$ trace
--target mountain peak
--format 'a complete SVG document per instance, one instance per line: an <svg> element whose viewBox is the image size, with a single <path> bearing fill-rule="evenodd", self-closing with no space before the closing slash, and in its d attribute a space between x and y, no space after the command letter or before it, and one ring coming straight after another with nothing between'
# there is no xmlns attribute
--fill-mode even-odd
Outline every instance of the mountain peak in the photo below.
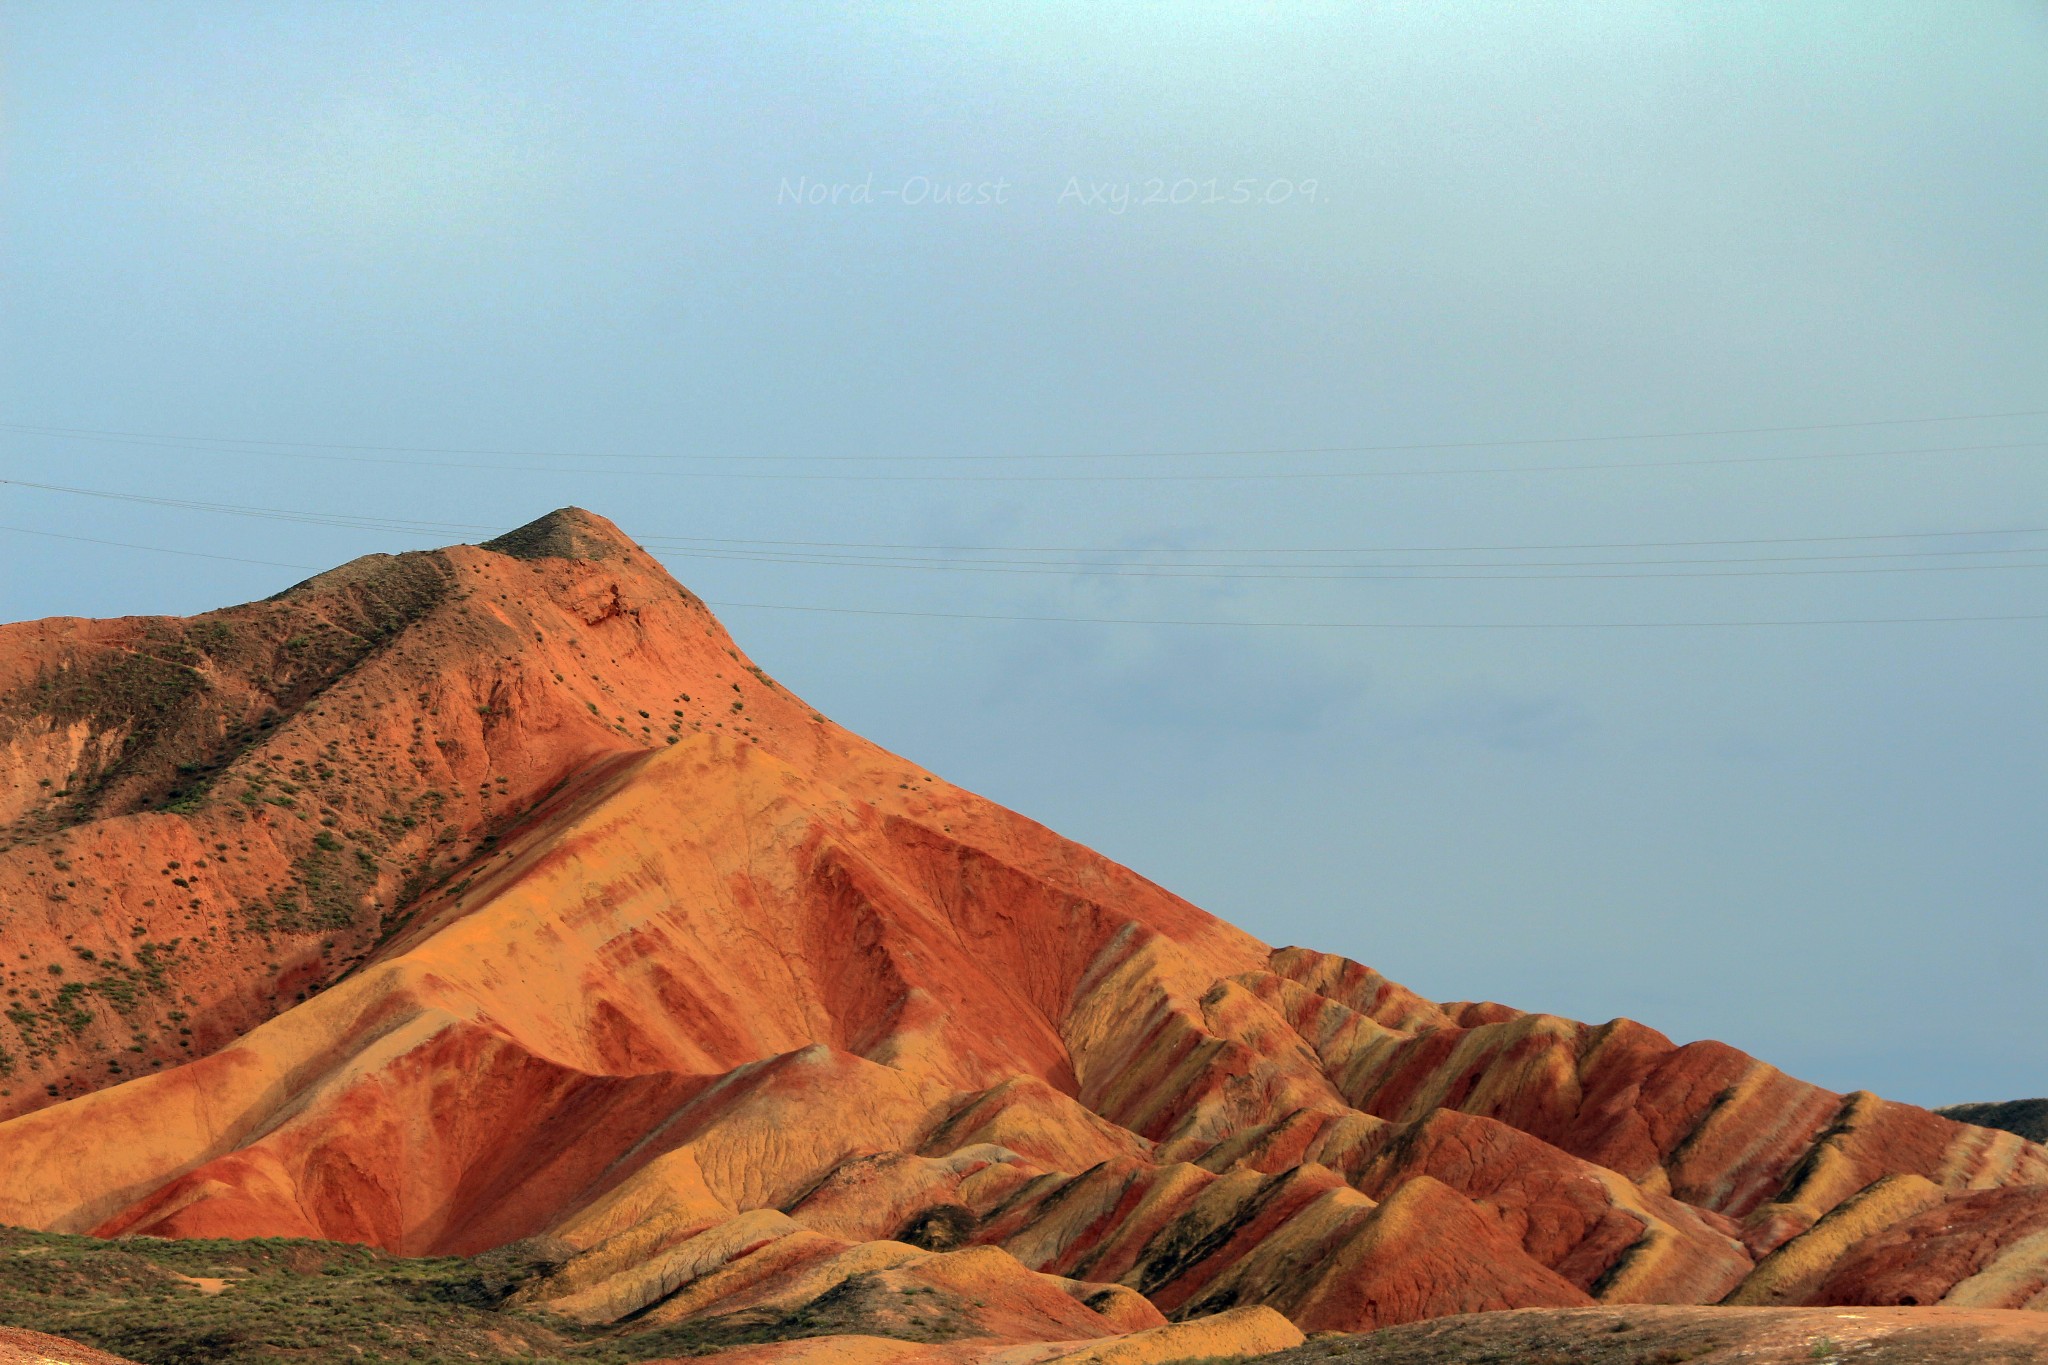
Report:
<svg viewBox="0 0 2048 1365"><path fill-rule="evenodd" d="M526 560L552 558L599 561L635 551L639 547L610 520L579 507L567 506L550 512L503 535L481 543L482 549Z"/></svg>
<svg viewBox="0 0 2048 1365"><path fill-rule="evenodd" d="M1585 1025L1497 1005L1437 1005L1349 958L1267 946L1076 843L951 785L833 724L749 662L705 608L606 519L567 507L477 547L365 557L277 597L195 617L0 626L0 1225L113 1236L329 1238L410 1254L467 1254L536 1238L574 1251L515 1301L599 1332L767 1333L851 1323L1053 1343L1126 1334L1233 1305L1290 1339L1486 1309L1635 1304L2039 1304L2048 1149L1874 1097L1822 1091L1718 1043L1678 1045L1642 1024Z"/></svg>

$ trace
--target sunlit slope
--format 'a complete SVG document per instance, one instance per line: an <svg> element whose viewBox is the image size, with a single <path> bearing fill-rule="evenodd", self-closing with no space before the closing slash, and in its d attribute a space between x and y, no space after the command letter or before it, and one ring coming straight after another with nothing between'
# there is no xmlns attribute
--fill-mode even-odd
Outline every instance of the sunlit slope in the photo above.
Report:
<svg viewBox="0 0 2048 1365"><path fill-rule="evenodd" d="M0 936L7 1007L0 1044L0 1117L204 1054L356 967L436 886L461 877L522 822L618 762L700 733L741 737L885 811L930 815L968 845L990 837L1028 876L1072 894L1146 899L1182 935L1247 960L1253 941L1026 821L965 794L827 722L760 673L691 594L605 520L571 508L482 547L365 557L263 601L191 618L61 619L0 627Z"/></svg>
<svg viewBox="0 0 2048 1365"><path fill-rule="evenodd" d="M1617 1302L1966 1302L1979 1307L2048 1307L2048 1150L1871 1096L1830 1094L1713 1042L1678 1047L1649 1028L1428 1002L1347 959L1263 945L1071 841L950 785L834 726L748 664L700 604L603 519L569 510L491 544L352 564L268 602L184 622L55 622L8 628L0 672L22 699L140 640L192 639L219 617L249 655L193 661L181 700L145 725L133 705L17 704L6 735L15 788L46 770L66 785L13 811L20 842L0 855L11 1000L34 1019L11 1038L14 1119L0 1126L0 1221L105 1235L329 1237L411 1252L469 1251L543 1234L580 1251L530 1298L581 1321L681 1321L890 1292L940 1297L997 1340L1093 1339L1258 1303L1317 1331L1484 1309ZM307 651L305 619L341 619L395 572L422 587L400 621L329 659L317 690L286 696L267 663Z"/></svg>

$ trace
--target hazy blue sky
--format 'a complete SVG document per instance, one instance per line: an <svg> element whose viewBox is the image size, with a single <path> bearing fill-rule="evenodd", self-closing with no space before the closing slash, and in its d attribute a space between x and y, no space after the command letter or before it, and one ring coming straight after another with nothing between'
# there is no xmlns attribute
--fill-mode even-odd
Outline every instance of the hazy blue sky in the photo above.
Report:
<svg viewBox="0 0 2048 1365"><path fill-rule="evenodd" d="M407 531L300 524L0 485L0 610L6 617L191 611L274 592L298 570L92 545L50 533L319 567L365 552L470 539L574 501L658 542L676 575L713 601L999 616L1496 625L2038 615L2048 607L2048 415L1734 436L1454 448L1449 443L1847 423L2048 410L2048 10L2037 4L835 6L100 4L6 4L0 114L0 422L409 451L129 443L0 430L0 478L191 500L452 525ZM1728 1040L1828 1085L1935 1103L2048 1093L2040 1008L2048 962L2048 621L1655 629L1249 629L813 614L733 607L722 614L763 665L838 720L1125 862L1266 938L1345 951L1438 998L1478 998ZM982 570L764 561L763 541L1094 550L984 552ZM1404 445L1420 450L1159 459L901 460ZM843 186L838 206L789 203L811 185ZM1076 560L1154 572L1072 573Z"/></svg>

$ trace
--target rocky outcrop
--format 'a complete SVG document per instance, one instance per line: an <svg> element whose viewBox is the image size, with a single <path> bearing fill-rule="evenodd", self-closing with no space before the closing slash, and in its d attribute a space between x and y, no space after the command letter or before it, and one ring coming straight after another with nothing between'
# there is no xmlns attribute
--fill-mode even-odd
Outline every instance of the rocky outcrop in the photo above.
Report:
<svg viewBox="0 0 2048 1365"><path fill-rule="evenodd" d="M485 546L359 561L263 602L188 621L41 622L0 632L1 754L18 800L0 867L10 1122L0 1123L0 1221L108 1236L318 1236L413 1253L471 1252L543 1234L572 1254L523 1301L589 1324L802 1320L822 1339L885 1323L895 1335L1044 1344L1116 1360L1086 1342L1178 1342L1275 1341L1275 1312L1303 1331L1354 1330L1487 1309L1661 1303L2041 1303L2048 1152L2014 1135L1803 1083L1719 1043L1675 1043L1626 1019L1595 1026L1490 1004L1438 1005L1343 957L1261 944L1147 881L838 728L749 664L699 602L600 517L567 510Z"/></svg>

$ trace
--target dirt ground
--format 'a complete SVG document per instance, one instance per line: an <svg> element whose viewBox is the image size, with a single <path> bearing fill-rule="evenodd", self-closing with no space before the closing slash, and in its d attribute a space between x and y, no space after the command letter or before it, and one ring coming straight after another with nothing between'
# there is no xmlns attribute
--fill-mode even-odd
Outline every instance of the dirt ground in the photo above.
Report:
<svg viewBox="0 0 2048 1365"><path fill-rule="evenodd" d="M67 1339L0 1325L0 1365L131 1365L124 1359Z"/></svg>
<svg viewBox="0 0 2048 1365"><path fill-rule="evenodd" d="M1319 1338L1293 1350L1260 1358L1260 1365L1733 1365L1977 1365L2048 1365L2048 1313L1932 1308L1746 1308L1625 1306L1584 1309L1533 1309L1445 1318L1356 1336Z"/></svg>

